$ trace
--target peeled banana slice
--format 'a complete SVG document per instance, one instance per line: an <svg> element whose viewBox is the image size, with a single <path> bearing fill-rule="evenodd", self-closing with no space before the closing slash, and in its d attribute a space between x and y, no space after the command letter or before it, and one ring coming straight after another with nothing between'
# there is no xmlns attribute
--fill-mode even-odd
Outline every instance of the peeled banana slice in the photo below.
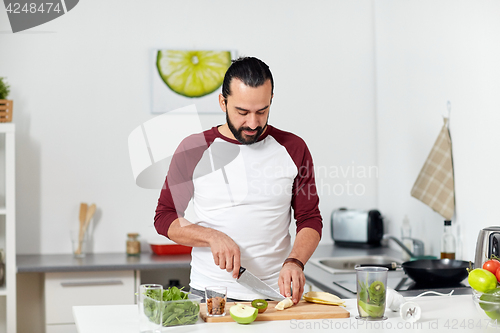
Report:
<svg viewBox="0 0 500 333"><path fill-rule="evenodd" d="M345 306L345 302L338 297L338 296L325 292L310 291L304 294L303 297L307 302L317 303L319 304L338 305Z"/></svg>
<svg viewBox="0 0 500 333"><path fill-rule="evenodd" d="M293 304L293 300L292 302L291 297L288 297L278 303L275 307L278 310L284 310L284 309L292 306Z"/></svg>

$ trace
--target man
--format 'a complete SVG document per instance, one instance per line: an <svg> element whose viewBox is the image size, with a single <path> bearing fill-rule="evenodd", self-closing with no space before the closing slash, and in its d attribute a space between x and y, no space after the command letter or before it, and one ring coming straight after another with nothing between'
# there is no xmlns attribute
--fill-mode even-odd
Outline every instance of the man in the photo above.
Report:
<svg viewBox="0 0 500 333"><path fill-rule="evenodd" d="M293 134L276 129L267 123L273 96L274 81L268 66L257 58L247 57L235 60L226 72L219 100L220 107L226 114L226 123L183 140L172 159L164 187L161 192L155 218L155 227L159 233L180 244L193 246L192 254L190 287L193 293L201 294L205 287L211 285L227 286L228 298L240 300L252 300L263 296L235 282L241 265L285 296L291 296L294 303L298 302L303 294L305 281L303 267L315 250L321 238L322 220L318 207L319 201L315 185L312 158L304 141ZM197 220L192 223L184 218L184 211L192 198ZM288 232L293 208L297 233L293 246Z"/></svg>

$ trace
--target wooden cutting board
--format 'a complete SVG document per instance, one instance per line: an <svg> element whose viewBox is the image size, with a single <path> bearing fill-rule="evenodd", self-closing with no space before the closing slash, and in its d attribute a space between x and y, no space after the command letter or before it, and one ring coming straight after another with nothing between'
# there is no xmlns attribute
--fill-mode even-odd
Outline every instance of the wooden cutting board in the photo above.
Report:
<svg viewBox="0 0 500 333"><path fill-rule="evenodd" d="M288 320L295 319L315 319L338 318L350 318L350 314L343 306L328 305L312 303L302 300L297 304L284 310L276 310L275 307L278 302L276 301L270 301L267 309L264 313L258 314L256 321ZM200 304L200 317L206 322L230 322L234 321L229 313L229 308L236 303L232 302L225 305L226 315L222 317L213 317L207 316L206 309L206 303ZM251 302L238 302L244 304L251 304Z"/></svg>

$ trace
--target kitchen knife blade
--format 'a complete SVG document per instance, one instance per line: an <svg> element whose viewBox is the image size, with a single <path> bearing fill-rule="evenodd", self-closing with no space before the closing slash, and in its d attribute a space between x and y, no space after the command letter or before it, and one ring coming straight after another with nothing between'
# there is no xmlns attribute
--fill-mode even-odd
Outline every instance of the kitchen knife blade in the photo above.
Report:
<svg viewBox="0 0 500 333"><path fill-rule="evenodd" d="M271 287L260 279L247 270L243 267L240 267L239 273L237 281L240 284L263 295L272 300L279 301L283 300L285 297Z"/></svg>

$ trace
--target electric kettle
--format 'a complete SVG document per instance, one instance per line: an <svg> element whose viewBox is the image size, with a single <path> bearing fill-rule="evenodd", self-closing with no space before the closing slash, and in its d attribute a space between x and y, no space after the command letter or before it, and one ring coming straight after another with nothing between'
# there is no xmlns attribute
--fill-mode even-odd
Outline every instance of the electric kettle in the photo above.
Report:
<svg viewBox="0 0 500 333"><path fill-rule="evenodd" d="M488 260L494 255L500 258L500 226L491 226L480 231L477 239L475 256L474 265L475 268L482 268L483 264Z"/></svg>

